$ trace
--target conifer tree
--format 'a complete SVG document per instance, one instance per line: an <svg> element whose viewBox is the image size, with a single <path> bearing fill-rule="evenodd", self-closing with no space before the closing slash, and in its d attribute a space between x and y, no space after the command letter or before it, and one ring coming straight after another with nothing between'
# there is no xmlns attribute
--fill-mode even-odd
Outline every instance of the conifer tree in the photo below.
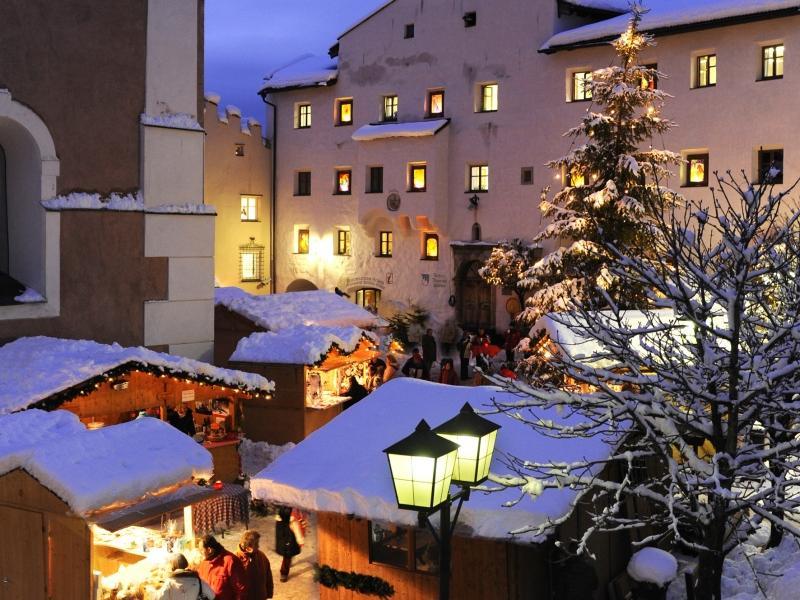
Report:
<svg viewBox="0 0 800 600"><path fill-rule="evenodd" d="M628 29L612 44L621 64L594 71L588 84L593 103L580 125L566 132L565 136L573 139L573 147L567 155L547 165L563 175L565 186L548 201L549 188L543 191L540 210L551 222L533 241L538 243L551 239L560 241L561 247L539 260L528 270L522 284L532 291L524 317L531 323L545 313L571 310L578 303L591 298L595 303L602 294L607 294L622 307L635 308L645 304L643 290L621 285L609 269L612 259L601 242L606 241L625 251L646 247L651 231L649 218L675 199L676 193L659 185L668 177L669 168L680 162L680 155L652 147L673 124L661 116L660 110L667 95L654 85L660 75L656 70L637 64L640 52L653 44L652 37L637 30L644 9L634 4Z"/></svg>
<svg viewBox="0 0 800 600"><path fill-rule="evenodd" d="M517 295L521 307L524 303L524 298L526 290L522 283L528 270L535 262L536 246L526 243L518 238L508 241L503 241L493 248L489 257L477 273L490 285L511 289Z"/></svg>

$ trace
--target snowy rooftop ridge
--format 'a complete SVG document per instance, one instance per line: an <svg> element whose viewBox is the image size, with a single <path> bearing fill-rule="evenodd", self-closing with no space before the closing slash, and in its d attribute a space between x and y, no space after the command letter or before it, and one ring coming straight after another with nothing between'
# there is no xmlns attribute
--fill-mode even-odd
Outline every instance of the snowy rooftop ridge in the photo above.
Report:
<svg viewBox="0 0 800 600"><path fill-rule="evenodd" d="M161 368L164 372L254 392L270 392L274 390L274 383L259 375L221 368L196 360L157 352L141 347L123 347L117 344L108 345L86 340L72 340L40 336L21 338L0 347L0 415L28 408L46 400L52 396L75 388L113 369L126 365L140 365Z"/></svg>
<svg viewBox="0 0 800 600"><path fill-rule="evenodd" d="M208 450L169 424L153 418L143 418L93 431L87 430L75 415L66 411L47 412L36 409L0 417L0 475L22 468L67 503L75 512L84 516L115 503L135 501L150 493L185 482L192 478L209 479L213 470L212 458Z"/></svg>
<svg viewBox="0 0 800 600"><path fill-rule="evenodd" d="M488 409L493 397L502 402L513 402L519 398L496 387L461 387L443 385L402 377L388 382L278 458L251 480L251 493L257 498L297 506L306 510L331 512L414 526L417 520L416 512L398 509L384 448L412 433L421 418L434 427L456 415L466 401L477 411ZM543 490L538 496L526 495L513 507L502 506L506 502L519 499L519 490L513 489L492 493L473 491L470 500L464 504L459 519L477 537L541 543L545 536L532 533L512 535L508 532L530 525L547 527L548 521L569 514L579 491L563 487ZM500 425L491 472L500 475L509 473L502 461L503 455L512 455L544 462L554 461L599 460L610 456L619 439L607 438L556 438L539 435L524 423L501 414L484 415ZM566 417L553 410L536 410L536 417L575 424L582 422L574 415Z"/></svg>
<svg viewBox="0 0 800 600"><path fill-rule="evenodd" d="M125 194L112 193L106 198L97 193L75 192L40 201L45 209L54 211L67 210L101 210L131 212L141 212L159 214L185 214L216 215L216 210L214 206L207 204L196 204L192 203L150 206L145 206L144 199L140 190L135 193Z"/></svg>
<svg viewBox="0 0 800 600"><path fill-rule="evenodd" d="M305 54L266 76L264 85L258 93L264 94L272 91L287 90L297 88L332 85L338 77L338 58L331 58Z"/></svg>
<svg viewBox="0 0 800 600"><path fill-rule="evenodd" d="M368 141L398 137L419 137L432 136L436 134L449 124L450 120L446 118L414 122L399 122L368 124L361 127L352 134L352 139L356 141Z"/></svg>
<svg viewBox="0 0 800 600"><path fill-rule="evenodd" d="M263 295L251 295L240 288L232 287L215 288L215 303L250 320L255 324L267 330L278 330L299 325L317 325L333 327L355 326L364 329L370 329L384 325L385 321L362 307L332 292L321 290Z"/></svg>
<svg viewBox="0 0 800 600"><path fill-rule="evenodd" d="M649 11L643 15L639 28L643 32L658 32L680 27L708 25L734 19L800 9L800 0L704 0L700 3L696 0L651 0L644 5ZM540 51L553 51L574 46L595 44L612 39L621 34L628 27L629 15L625 14L609 19L560 32L553 36L540 47Z"/></svg>
<svg viewBox="0 0 800 600"><path fill-rule="evenodd" d="M578 7L600 11L622 13L627 12L630 8L630 0L564 0L565 3Z"/></svg>
<svg viewBox="0 0 800 600"><path fill-rule="evenodd" d="M342 353L349 354L356 350L363 341L369 341L376 345L380 342L377 335L354 326L336 327L298 325L277 331L257 332L240 340L229 360L243 362L312 365L325 358L333 348L338 348Z"/></svg>

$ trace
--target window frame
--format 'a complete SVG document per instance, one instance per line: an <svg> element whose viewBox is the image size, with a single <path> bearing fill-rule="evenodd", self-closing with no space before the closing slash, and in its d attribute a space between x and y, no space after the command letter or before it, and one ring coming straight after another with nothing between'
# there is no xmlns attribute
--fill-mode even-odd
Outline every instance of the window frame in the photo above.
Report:
<svg viewBox="0 0 800 600"><path fill-rule="evenodd" d="M685 175L683 183L683 187L708 187L709 183L709 167L710 161L708 152L695 152L697 153L687 154L685 156L686 163L685 168ZM702 182L691 182L691 161L694 159L702 159L704 164L704 178Z"/></svg>
<svg viewBox="0 0 800 600"><path fill-rule="evenodd" d="M302 255L306 255L310 254L310 228L296 228L295 250L295 254ZM304 234L305 238L306 245L304 251L301 242Z"/></svg>
<svg viewBox="0 0 800 600"><path fill-rule="evenodd" d="M384 167L381 165L367 166L367 188L364 193L383 193L384 173ZM380 172L380 178L379 185L376 186L376 179L374 176L374 172Z"/></svg>
<svg viewBox="0 0 800 600"><path fill-rule="evenodd" d="M495 82L485 83L479 84L478 110L475 112L486 113L497 112L499 108L499 83ZM487 98L486 91L489 89L493 89L491 104L493 104L494 108L487 108Z"/></svg>
<svg viewBox="0 0 800 600"><path fill-rule="evenodd" d="M767 44L761 46L761 74L760 81L783 79L785 70L785 44L781 42L779 43ZM772 60L773 75L767 75L767 68L768 60ZM771 59L767 59L767 51L772 49L773 55ZM780 61L780 74L777 74L778 66L778 61ZM777 56L777 51L780 47L780 56Z"/></svg>
<svg viewBox="0 0 800 600"><path fill-rule="evenodd" d="M336 100L336 126L351 126L354 122L354 103L352 98L341 98ZM342 119L344 106L350 106L350 117L349 121L345 121Z"/></svg>
<svg viewBox="0 0 800 600"><path fill-rule="evenodd" d="M235 143L234 154L235 157L245 157L245 144L243 143Z"/></svg>
<svg viewBox="0 0 800 600"><path fill-rule="evenodd" d="M695 56L695 89L703 88L714 87L717 85L717 53L709 53ZM706 58L706 84L701 84L701 61ZM713 68L714 83L709 83L711 71ZM710 58L714 58L714 64L710 65Z"/></svg>
<svg viewBox="0 0 800 600"><path fill-rule="evenodd" d="M468 172L468 184L466 193L487 193L489 190L489 167L488 163L479 163L469 165ZM477 168L477 176L475 171Z"/></svg>
<svg viewBox="0 0 800 600"><path fill-rule="evenodd" d="M312 116L311 103L298 103L296 116L295 129L307 129L311 128L312 120ZM304 109L308 109L306 114L304 114ZM305 123L303 122L305 117Z"/></svg>
<svg viewBox="0 0 800 600"><path fill-rule="evenodd" d="M352 250L352 241L351 232L349 229L337 228L335 254L338 256L351 256Z"/></svg>
<svg viewBox="0 0 800 600"><path fill-rule="evenodd" d="M260 214L259 205L259 196L240 194L240 222L258 222ZM248 201L246 208L244 205L244 201ZM252 218L249 216L252 208ZM249 201L253 200L252 205ZM244 218L246 214L248 218Z"/></svg>
<svg viewBox="0 0 800 600"><path fill-rule="evenodd" d="M534 185L534 167L530 167L521 167L520 181L520 185ZM526 182L526 173L530 173L530 180Z"/></svg>
<svg viewBox="0 0 800 600"><path fill-rule="evenodd" d="M427 163L410 163L408 173L409 180L408 183L408 191L411 193L419 193L427 191ZM424 185L421 187L415 187L414 183L415 179L414 175L416 170L422 170Z"/></svg>
<svg viewBox="0 0 800 600"><path fill-rule="evenodd" d="M367 287L365 288L360 288L354 291L354 303L368 310L373 310L372 306L365 303L366 292L372 292L375 299L374 309L376 312L381 301L382 290L380 288L372 287ZM372 546L372 545L368 539L368 544L370 551ZM383 563L375 563L378 564L385 564ZM369 534L369 528L368 530L368 536Z"/></svg>
<svg viewBox="0 0 800 600"><path fill-rule="evenodd" d="M429 118L443 118L445 114L445 89L435 89L433 90L428 90L427 97L427 105L426 116ZM440 112L433 112L432 108L433 106L433 96L441 95L441 108Z"/></svg>
<svg viewBox="0 0 800 600"><path fill-rule="evenodd" d="M477 11L468 11L463 14L462 19L464 23L464 28L471 28L477 25Z"/></svg>
<svg viewBox="0 0 800 600"><path fill-rule="evenodd" d="M391 258L393 255L393 231L389 230L380 230L378 238L378 250L377 257L386 258Z"/></svg>
<svg viewBox="0 0 800 600"><path fill-rule="evenodd" d="M434 232L423 232L423 247L422 260L435 261L439 261L440 251L440 239L438 234ZM435 240L436 244L436 253L432 255L428 251L428 240Z"/></svg>
<svg viewBox="0 0 800 600"><path fill-rule="evenodd" d="M296 184L294 196L300 197L311 196L311 171L296 171Z"/></svg>
<svg viewBox="0 0 800 600"><path fill-rule="evenodd" d="M336 168L335 171L334 191L334 195L351 195L352 193L353 184L352 169L348 168ZM345 192L341 189L340 178L345 172L348 176L348 188Z"/></svg>
<svg viewBox="0 0 800 600"><path fill-rule="evenodd" d="M264 255L265 247L260 244L256 244L255 238L251 237L250 243L239 246L238 256L239 260L239 276L240 282L246 283L251 282L259 282L263 281L264 273ZM252 256L252 270L249 277L246 277L244 256Z"/></svg>
<svg viewBox="0 0 800 600"><path fill-rule="evenodd" d="M756 158L758 167L757 180L759 184L763 184L778 185L783 184L784 176L784 148L772 148L764 149L763 147L758 149ZM762 156L769 156L770 160L768 164L771 165L773 162L777 163L774 158L775 153L780 153L780 171L778 176L771 178L767 181L766 170L762 165L763 161Z"/></svg>
<svg viewBox="0 0 800 600"><path fill-rule="evenodd" d="M413 39L415 36L415 23L408 23L404 25L404 39Z"/></svg>
<svg viewBox="0 0 800 600"><path fill-rule="evenodd" d="M397 122L398 118L399 99L397 94L383 95L383 103L381 115L381 122ZM388 107L389 111L386 111Z"/></svg>
<svg viewBox="0 0 800 600"><path fill-rule="evenodd" d="M570 87L569 102L587 102L592 101L593 97L591 86L593 70L576 70L570 72ZM580 82L581 95L578 94L578 86Z"/></svg>
<svg viewBox="0 0 800 600"><path fill-rule="evenodd" d="M424 529L393 524L385 524L388 525L393 525L403 532L407 542L406 555L406 561L404 566L394 563L381 561L376 558L375 545L372 534L373 528L373 521L368 521L367 532L368 559L370 564L379 565L425 576L438 577L440 572L440 567L437 563L436 569L428 570L417 569L417 537L420 532L429 535L428 531ZM436 550L435 556L439 557L438 546L435 537L431 536L432 542ZM375 288L377 292L377 296L380 296L380 291ZM382 526L379 522L375 522L375 525Z"/></svg>

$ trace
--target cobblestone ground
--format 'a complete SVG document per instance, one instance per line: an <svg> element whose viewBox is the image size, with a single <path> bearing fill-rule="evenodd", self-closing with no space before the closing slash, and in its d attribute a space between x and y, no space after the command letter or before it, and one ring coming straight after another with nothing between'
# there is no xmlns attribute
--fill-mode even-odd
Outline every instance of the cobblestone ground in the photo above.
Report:
<svg viewBox="0 0 800 600"><path fill-rule="evenodd" d="M318 586L313 579L313 565L317 560L316 522L314 514L309 514L308 519L309 525L303 549L300 555L293 560L289 580L285 582L280 582L279 571L282 558L274 552L275 522L275 515L251 518L250 527L261 534L260 545L261 550L265 552L269 560L275 585L274 600L314 600L319 598ZM240 536L246 528L241 524L234 528L216 536L226 549L235 553Z"/></svg>

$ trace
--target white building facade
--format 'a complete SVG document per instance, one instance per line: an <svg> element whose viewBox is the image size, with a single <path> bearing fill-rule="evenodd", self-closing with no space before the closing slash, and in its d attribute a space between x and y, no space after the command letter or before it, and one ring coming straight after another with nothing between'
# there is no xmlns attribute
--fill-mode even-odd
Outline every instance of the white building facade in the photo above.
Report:
<svg viewBox="0 0 800 600"><path fill-rule="evenodd" d="M579 92L581 75L617 61L609 42L625 28L627 3L620 0L469 0L459 3L393 0L340 36L331 60L308 58L272 74L262 92L275 106L273 138L276 155L276 290L310 287L345 290L357 302L387 311L413 303L431 312L438 323L453 317L466 327L505 328L515 307L511 296L482 284L476 270L496 241L514 238L529 240L545 226L538 207L541 189L562 185L562 176L543 165L567 153L571 141L561 135L592 106ZM641 27L654 33L658 44L639 59L666 74L655 83L671 96L663 115L679 124L669 135L652 143L683 154L688 162L670 183L687 195L708 193L714 170L742 170L755 180L764 164L781 162L787 184L800 175L800 148L793 108L800 89L800 1L742 2L710 0L694 11L677 11L663 0L655 0Z"/></svg>

